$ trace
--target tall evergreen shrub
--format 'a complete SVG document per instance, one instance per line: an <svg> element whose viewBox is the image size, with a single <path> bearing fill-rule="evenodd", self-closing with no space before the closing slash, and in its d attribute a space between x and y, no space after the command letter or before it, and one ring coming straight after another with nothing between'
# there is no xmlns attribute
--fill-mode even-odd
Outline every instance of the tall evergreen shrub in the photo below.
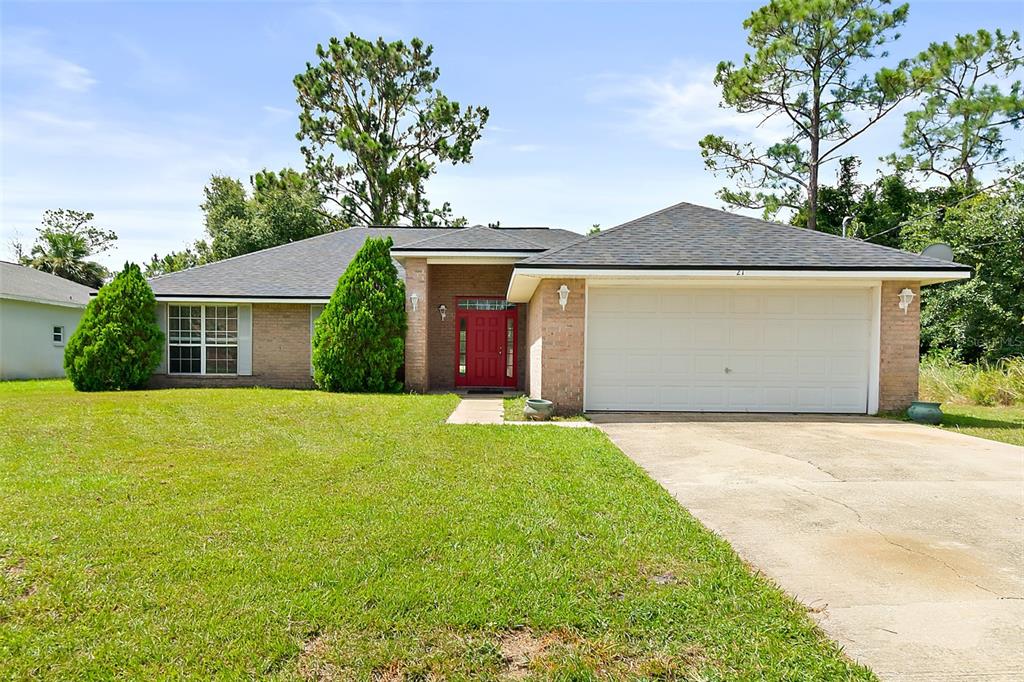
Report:
<svg viewBox="0 0 1024 682"><path fill-rule="evenodd" d="M407 322L405 308L405 287L391 258L390 249L393 243L390 237L386 239L369 238L363 245L339 280L336 290L315 325L313 344L314 381L323 391L394 392L401 389L398 373L404 361L404 345Z"/></svg>
<svg viewBox="0 0 1024 682"><path fill-rule="evenodd" d="M165 338L156 321L156 299L138 265L126 263L124 269L109 283L101 287L98 293L88 304L77 329L65 346L64 363L67 374L76 389L82 391L124 390L138 388L144 385L159 363Z"/></svg>

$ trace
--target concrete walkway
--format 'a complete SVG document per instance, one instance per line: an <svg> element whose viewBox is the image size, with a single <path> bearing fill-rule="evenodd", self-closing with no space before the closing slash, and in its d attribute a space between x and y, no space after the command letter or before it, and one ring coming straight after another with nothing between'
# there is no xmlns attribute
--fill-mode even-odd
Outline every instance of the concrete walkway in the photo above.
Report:
<svg viewBox="0 0 1024 682"><path fill-rule="evenodd" d="M855 659L872 668L881 678L896 680L1024 680L1024 448L906 423L863 417L608 414L591 416L626 454L641 465L703 523L730 542L739 554L812 609L811 617Z"/></svg>
<svg viewBox="0 0 1024 682"><path fill-rule="evenodd" d="M520 426L552 426L568 428L595 428L594 424L588 421L504 421L504 396L496 395L467 395L461 397L460 403L445 422L449 424L500 424Z"/></svg>
<svg viewBox="0 0 1024 682"><path fill-rule="evenodd" d="M447 424L504 424L504 408L503 395L469 395L462 397L459 403L447 420Z"/></svg>

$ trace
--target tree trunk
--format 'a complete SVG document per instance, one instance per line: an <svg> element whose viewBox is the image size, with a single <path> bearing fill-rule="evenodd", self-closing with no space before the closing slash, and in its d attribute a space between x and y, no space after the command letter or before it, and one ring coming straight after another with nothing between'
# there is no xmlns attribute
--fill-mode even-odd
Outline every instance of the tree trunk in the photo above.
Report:
<svg viewBox="0 0 1024 682"><path fill-rule="evenodd" d="M814 69L809 138L810 140L808 190L808 214L807 227L812 230L817 230L818 173L819 169L820 139L820 112L821 90L819 80L819 62L816 62Z"/></svg>

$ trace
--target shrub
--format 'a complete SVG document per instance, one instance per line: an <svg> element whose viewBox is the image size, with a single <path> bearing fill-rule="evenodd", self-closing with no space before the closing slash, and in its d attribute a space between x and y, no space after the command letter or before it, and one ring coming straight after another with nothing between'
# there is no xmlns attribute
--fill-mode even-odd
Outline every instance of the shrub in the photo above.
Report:
<svg viewBox="0 0 1024 682"><path fill-rule="evenodd" d="M920 394L923 399L939 402L971 403L985 406L1024 404L1024 357L1009 358L993 363L966 364L953 359L948 352L928 356L921 362L920 385Z"/></svg>
<svg viewBox="0 0 1024 682"><path fill-rule="evenodd" d="M80 391L122 390L142 387L159 363L163 347L164 335L157 326L154 295L137 265L126 263L124 269L108 284L100 288L98 294L89 302L77 329L69 340L65 349L64 362L67 373L75 388Z"/></svg>
<svg viewBox="0 0 1024 682"><path fill-rule="evenodd" d="M322 389L331 391L395 392L402 388L397 374L404 361L404 344L406 328L405 288L390 257L391 239L369 238L363 245L339 280L337 287L321 316L316 321L313 342L314 382Z"/></svg>

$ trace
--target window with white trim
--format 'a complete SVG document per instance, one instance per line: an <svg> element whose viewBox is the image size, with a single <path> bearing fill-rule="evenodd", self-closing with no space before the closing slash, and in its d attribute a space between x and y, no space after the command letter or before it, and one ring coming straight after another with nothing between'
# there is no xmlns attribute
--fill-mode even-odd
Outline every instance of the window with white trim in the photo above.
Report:
<svg viewBox="0 0 1024 682"><path fill-rule="evenodd" d="M65 336L65 326L55 325L52 328L52 341L54 345L63 345Z"/></svg>
<svg viewBox="0 0 1024 682"><path fill-rule="evenodd" d="M168 371L172 374L236 374L238 369L238 307L219 305L168 305Z"/></svg>

